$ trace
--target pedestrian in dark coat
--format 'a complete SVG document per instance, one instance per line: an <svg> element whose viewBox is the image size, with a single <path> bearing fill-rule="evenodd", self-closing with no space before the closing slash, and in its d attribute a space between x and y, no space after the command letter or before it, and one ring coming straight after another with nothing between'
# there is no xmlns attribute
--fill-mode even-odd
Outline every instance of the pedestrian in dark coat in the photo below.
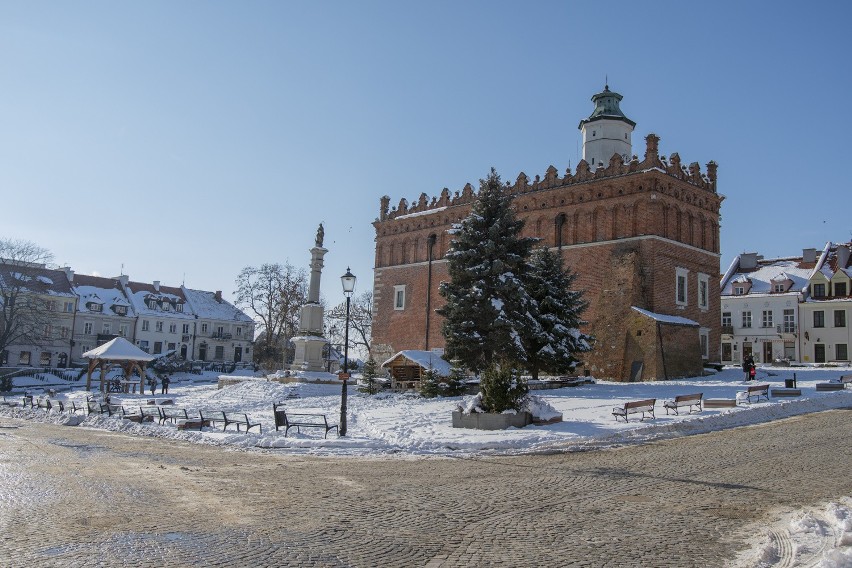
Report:
<svg viewBox="0 0 852 568"><path fill-rule="evenodd" d="M156 377L150 377L148 381L152 396L156 394L156 391L157 381Z"/></svg>
<svg viewBox="0 0 852 568"><path fill-rule="evenodd" d="M164 375L161 380L162 388L161 394L168 394L168 389L170 382L170 378L168 375Z"/></svg>

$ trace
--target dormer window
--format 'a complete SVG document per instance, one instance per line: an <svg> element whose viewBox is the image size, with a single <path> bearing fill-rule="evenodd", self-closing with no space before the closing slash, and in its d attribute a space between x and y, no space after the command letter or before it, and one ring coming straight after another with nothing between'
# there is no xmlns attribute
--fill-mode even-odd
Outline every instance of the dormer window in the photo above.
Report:
<svg viewBox="0 0 852 568"><path fill-rule="evenodd" d="M745 287L741 285L736 285L738 286L734 286L733 291L734 289L734 295L744 295L745 293Z"/></svg>
<svg viewBox="0 0 852 568"><path fill-rule="evenodd" d="M123 316L127 314L127 307L125 306L115 305L117 306L113 306L113 308L114 312L118 315L122 315Z"/></svg>
<svg viewBox="0 0 852 568"><path fill-rule="evenodd" d="M826 293L825 284L812 284L812 292L813 296L818 298L825 297Z"/></svg>
<svg viewBox="0 0 852 568"><path fill-rule="evenodd" d="M88 310L94 312L102 312L102 305L94 302L91 302L87 304L87 306Z"/></svg>
<svg viewBox="0 0 852 568"><path fill-rule="evenodd" d="M146 306L150 309L156 309L157 305L157 301L155 298L151 297L145 300Z"/></svg>
<svg viewBox="0 0 852 568"><path fill-rule="evenodd" d="M170 307L170 303L166 300L165 299L162 303L162 307L163 311L169 311Z"/></svg>
<svg viewBox="0 0 852 568"><path fill-rule="evenodd" d="M773 291L777 293L781 293L785 292L785 290L786 286L782 283L776 283L775 282Z"/></svg>
<svg viewBox="0 0 852 568"><path fill-rule="evenodd" d="M182 313L183 311L183 303L176 303L175 306L175 311L179 313Z"/></svg>
<svg viewBox="0 0 852 568"><path fill-rule="evenodd" d="M847 296L847 287L845 282L834 282L834 296L838 297Z"/></svg>

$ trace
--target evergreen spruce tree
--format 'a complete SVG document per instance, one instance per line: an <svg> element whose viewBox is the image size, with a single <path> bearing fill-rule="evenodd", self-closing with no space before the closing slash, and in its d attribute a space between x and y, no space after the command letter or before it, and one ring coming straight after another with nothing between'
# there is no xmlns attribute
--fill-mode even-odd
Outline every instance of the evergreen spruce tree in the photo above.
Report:
<svg viewBox="0 0 852 568"><path fill-rule="evenodd" d="M440 376L432 369L428 369L421 375L419 393L425 398L433 398L443 394L440 384Z"/></svg>
<svg viewBox="0 0 852 568"><path fill-rule="evenodd" d="M482 406L488 413L501 413L506 410L520 411L524 404L528 391L528 386L515 369L508 365L493 364L483 371L480 381L480 388L482 396Z"/></svg>
<svg viewBox="0 0 852 568"><path fill-rule="evenodd" d="M447 397L459 396L465 393L466 389L466 378L462 370L457 367L453 367L448 378L446 379L444 393Z"/></svg>
<svg viewBox="0 0 852 568"><path fill-rule="evenodd" d="M538 325L527 327L522 335L526 353L525 366L535 380L541 371L557 374L570 373L579 361L575 354L590 351L594 338L580 332L581 315L588 305L582 298L582 292L571 290L576 276L567 268L563 268L562 257L544 248L535 250L530 260L529 269L525 274L526 290L534 301L534 317Z"/></svg>
<svg viewBox="0 0 852 568"><path fill-rule="evenodd" d="M454 240L447 254L450 281L441 285L440 292L447 304L438 311L444 318L442 329L446 342L446 359L459 361L466 368L477 373L497 362L511 366L526 359L525 347L521 339L521 330L537 323L530 318L530 301L522 279L530 252L537 239L521 237L524 221L517 219L511 207L512 197L502 184L496 171L492 168L490 175L480 182L480 190L470 213L454 230Z"/></svg>
<svg viewBox="0 0 852 568"><path fill-rule="evenodd" d="M361 391L371 395L377 393L376 378L378 375L378 369L376 361L371 357L364 365L362 372L362 377L366 384L366 387Z"/></svg>

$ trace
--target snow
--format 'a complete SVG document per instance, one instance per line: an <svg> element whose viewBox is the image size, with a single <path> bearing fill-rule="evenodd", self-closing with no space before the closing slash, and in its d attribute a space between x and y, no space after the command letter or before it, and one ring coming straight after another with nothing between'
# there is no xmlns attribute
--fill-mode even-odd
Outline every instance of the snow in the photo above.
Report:
<svg viewBox="0 0 852 568"><path fill-rule="evenodd" d="M851 373L852 368L781 367L759 366L756 384L769 384L771 388L783 387L785 379L795 378L803 396L766 401L729 408L707 409L694 414L666 415L661 404L677 395L701 392L707 398L733 398L746 388L740 367L728 367L714 375L661 382L621 383L605 381L551 390L533 390L530 407L539 418L550 419L561 414L564 420L552 424L499 431L484 431L452 428L451 413L459 407L473 408L479 400L473 396L424 399L413 393L382 393L370 396L349 385L347 406L348 436L324 438L314 432L291 433L275 432L271 403L282 402L289 411L326 414L331 423L338 422L342 386L335 384L273 382L263 377L247 377L241 382L218 390L215 381L219 374L209 372L199 375L173 373L169 395L112 395L113 403L144 404L150 399L172 399L178 407L244 412L262 424L262 433L207 428L202 431L177 431L174 426L136 423L99 415L75 416L0 405L0 415L69 424L79 421L87 427L245 450L274 448L279 453L324 456L449 456L561 452L611 448L751 425L812 412L851 407L852 390L817 392L814 385ZM852 565L852 499L845 495L841 501L827 504L824 509L801 511L781 519L774 526L759 526L755 548L744 553L737 567L772 566L778 555L777 533L782 528L794 544L793 551L801 560L819 553L821 563L806 564L831 568ZM36 395L50 386L62 390L57 397L82 402L88 394L80 384L49 377L45 380L14 378L16 391L26 388ZM655 421L615 422L610 409L626 401L657 398Z"/></svg>
<svg viewBox="0 0 852 568"><path fill-rule="evenodd" d="M404 350L399 352L380 365L384 367L401 356L425 369L432 369L438 373L441 377L448 377L451 372L451 364L442 358L440 354L432 351L414 350Z"/></svg>
<svg viewBox="0 0 852 568"><path fill-rule="evenodd" d="M396 220L402 220L431 214L440 212L446 210L447 206L437 207L438 208L424 210L395 217Z"/></svg>
<svg viewBox="0 0 852 568"><path fill-rule="evenodd" d="M699 326L699 324L693 320L679 316L673 316L655 313L633 306L632 309L647 317L659 322L680 325Z"/></svg>
<svg viewBox="0 0 852 568"><path fill-rule="evenodd" d="M143 351L122 337L118 337L96 348L81 354L86 358L95 359L112 360L153 361L156 357Z"/></svg>

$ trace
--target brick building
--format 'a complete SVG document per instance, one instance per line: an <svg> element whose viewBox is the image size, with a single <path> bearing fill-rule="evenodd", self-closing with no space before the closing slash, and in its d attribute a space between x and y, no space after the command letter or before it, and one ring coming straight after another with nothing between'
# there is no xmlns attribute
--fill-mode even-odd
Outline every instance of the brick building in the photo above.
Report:
<svg viewBox="0 0 852 568"><path fill-rule="evenodd" d="M700 374L703 360L719 361L720 336L718 279L719 275L719 212L723 197L716 192L716 164L711 161L703 174L697 162L684 167L678 155L659 156L657 135L648 134L643 161L632 155L631 135L635 124L620 111L621 95L606 88L591 98L596 106L591 116L579 123L583 139L583 158L573 173L569 168L562 177L552 165L543 176L530 179L522 172L514 183L506 182L518 214L526 222L525 235L539 237L541 244L559 252L576 275L575 286L590 304L584 318L589 322L586 331L597 337L596 347L584 357L585 369L596 377L620 380L647 380ZM431 200L424 192L414 204L403 199L392 209L388 195L381 198L376 230L374 297L373 351L379 359L405 349L442 349L441 318L434 312L444 302L438 292L440 282L449 278L445 256L451 241L450 228L466 216L475 197L474 188L469 184L452 195L447 188Z"/></svg>

